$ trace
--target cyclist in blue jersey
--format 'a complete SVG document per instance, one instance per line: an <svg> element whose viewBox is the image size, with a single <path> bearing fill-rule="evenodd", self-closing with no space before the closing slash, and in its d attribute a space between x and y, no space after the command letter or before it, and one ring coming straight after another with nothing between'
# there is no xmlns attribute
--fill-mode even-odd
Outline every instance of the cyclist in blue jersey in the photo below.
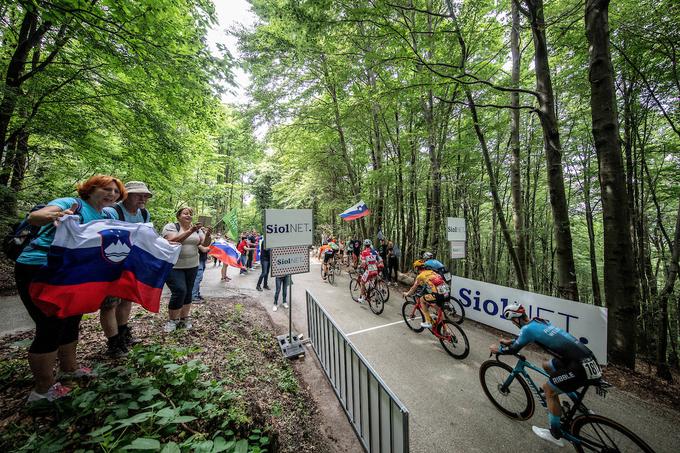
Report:
<svg viewBox="0 0 680 453"><path fill-rule="evenodd" d="M567 392L572 392L589 383L599 381L602 374L593 353L583 343L567 332L552 325L547 321L539 318L529 319L523 306L517 303L513 303L505 308L503 315L521 330L516 340L500 338L500 345L494 344L490 346L491 353L508 354L518 353L524 346L534 342L554 357L543 363L543 367L550 377L548 381L542 386L546 397L549 415L549 429L540 428L536 426L531 427L536 435L559 446L564 446L560 425L561 410L559 394Z"/></svg>

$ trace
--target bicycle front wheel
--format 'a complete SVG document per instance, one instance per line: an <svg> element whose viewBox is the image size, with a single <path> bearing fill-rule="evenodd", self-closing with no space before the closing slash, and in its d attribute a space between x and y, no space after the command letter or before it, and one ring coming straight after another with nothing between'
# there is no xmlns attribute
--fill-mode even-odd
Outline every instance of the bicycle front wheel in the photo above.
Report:
<svg viewBox="0 0 680 453"><path fill-rule="evenodd" d="M438 331L440 335L439 341L448 354L457 359L463 359L467 357L470 349L468 339L463 330L457 325L447 319L444 319L439 326Z"/></svg>
<svg viewBox="0 0 680 453"><path fill-rule="evenodd" d="M402 306L402 315L405 322L408 327L412 330L416 332L421 332L425 329L421 325L425 318L424 317L421 311L413 300L406 300Z"/></svg>
<svg viewBox="0 0 680 453"><path fill-rule="evenodd" d="M384 308L384 300L381 291L377 288L374 287L368 291L368 303L370 307L374 314L379 315L383 312Z"/></svg>
<svg viewBox="0 0 680 453"><path fill-rule="evenodd" d="M351 276L351 278L349 286L350 292L352 299L357 303L361 294L361 289L359 283L356 278L355 276Z"/></svg>
<svg viewBox="0 0 680 453"><path fill-rule="evenodd" d="M448 302L445 305L444 312L446 317L450 320L457 324L462 324L465 318L465 313L464 308L462 304L458 299L454 297L450 297Z"/></svg>
<svg viewBox="0 0 680 453"><path fill-rule="evenodd" d="M383 297L384 302L388 302L390 294L388 285L387 284L384 280L381 279L376 282L376 286L377 288L381 293Z"/></svg>
<svg viewBox="0 0 680 453"><path fill-rule="evenodd" d="M625 453L642 452L653 453L654 450L640 438L625 427L610 419L597 415L583 415L574 419L571 426L571 434L579 440L573 443L575 448L579 452L591 451L602 452L627 452Z"/></svg>
<svg viewBox="0 0 680 453"><path fill-rule="evenodd" d="M479 373L480 383L485 394L498 410L508 417L515 420L526 420L532 417L535 407L535 403L527 383L522 376L517 375L511 378L513 368L506 364L497 360L487 360L481 365Z"/></svg>

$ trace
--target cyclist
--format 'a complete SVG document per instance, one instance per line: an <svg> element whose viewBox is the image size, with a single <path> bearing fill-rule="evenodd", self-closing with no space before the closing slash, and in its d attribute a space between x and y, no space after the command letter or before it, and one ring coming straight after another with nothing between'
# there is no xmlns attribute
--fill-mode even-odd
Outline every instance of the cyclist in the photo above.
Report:
<svg viewBox="0 0 680 453"><path fill-rule="evenodd" d="M503 315L505 319L509 320L521 330L516 340L500 338L500 345L493 344L489 347L492 353L507 354L516 353L529 343L536 343L554 357L543 363L543 367L551 378L542 386L546 397L549 415L549 429L540 428L536 426L531 427L538 437L560 446L565 445L562 435L560 424L561 410L559 394L567 392L572 392L589 383L599 381L601 372L593 353L583 343L567 332L550 324L548 321L538 318L529 319L523 306L515 302L505 308Z"/></svg>
<svg viewBox="0 0 680 453"><path fill-rule="evenodd" d="M361 294L358 300L359 303L364 303L366 294L366 284L377 277L378 273L378 261L379 257L372 248L372 244L370 239L365 239L363 243L364 247L360 254L360 266L364 271L359 280L360 286Z"/></svg>
<svg viewBox="0 0 680 453"><path fill-rule="evenodd" d="M328 274L329 268L329 264L334 258L335 253L338 247L335 243L331 237L328 242L328 243L321 246L319 250L318 258L321 260L323 256L323 262L322 266L323 270L322 274L323 280L326 280Z"/></svg>
<svg viewBox="0 0 680 453"><path fill-rule="evenodd" d="M432 328L433 321L428 309L429 304L434 303L443 309L443 304L448 300L450 290L448 286L441 275L425 266L425 263L421 258L413 262L413 268L418 274L412 286L408 291L403 293L403 297L407 297L415 294L418 300L421 304L422 310L421 310L426 320L420 324L424 328Z"/></svg>

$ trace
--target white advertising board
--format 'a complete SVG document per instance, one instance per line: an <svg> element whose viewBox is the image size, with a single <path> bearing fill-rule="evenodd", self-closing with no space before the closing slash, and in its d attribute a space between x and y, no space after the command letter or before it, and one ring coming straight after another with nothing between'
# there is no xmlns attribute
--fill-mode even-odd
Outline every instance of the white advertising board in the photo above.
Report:
<svg viewBox="0 0 680 453"><path fill-rule="evenodd" d="M514 302L520 302L525 308L530 318L537 317L547 320L552 324L570 333L588 346L600 364L607 364L607 308L566 300L455 276L452 280L452 295L461 301L465 309L465 316L470 319L509 333L517 335L519 331L513 324L502 317L504 307Z"/></svg>
<svg viewBox="0 0 680 453"><path fill-rule="evenodd" d="M466 246L466 241L450 241L450 253L452 259L456 259L465 258Z"/></svg>
<svg viewBox="0 0 680 453"><path fill-rule="evenodd" d="M466 241L466 235L465 218L459 218L447 217L447 241Z"/></svg>
<svg viewBox="0 0 680 453"><path fill-rule="evenodd" d="M292 246L290 247L285 247L273 248L271 252L271 277L278 277L302 273L306 273L310 271L310 258L308 246Z"/></svg>
<svg viewBox="0 0 680 453"><path fill-rule="evenodd" d="M311 209L265 209L265 216L264 232L265 242L265 247L270 248L303 245L311 245L313 242L313 218Z"/></svg>

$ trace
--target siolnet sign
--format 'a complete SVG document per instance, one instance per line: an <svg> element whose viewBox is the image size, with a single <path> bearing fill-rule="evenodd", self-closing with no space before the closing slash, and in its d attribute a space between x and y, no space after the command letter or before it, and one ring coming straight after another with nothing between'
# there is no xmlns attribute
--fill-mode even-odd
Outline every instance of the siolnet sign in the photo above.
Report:
<svg viewBox="0 0 680 453"><path fill-rule="evenodd" d="M313 232L312 209L266 209L264 230L265 236L265 247L270 248L305 245L311 245L313 242Z"/></svg>
<svg viewBox="0 0 680 453"><path fill-rule="evenodd" d="M465 317L506 332L517 335L519 331L512 323L503 318L503 312L506 306L517 301L524 306L530 318L536 317L546 319L552 324L567 331L577 338L591 350L600 364L607 364L607 312L606 308L534 293L455 276L452 280L452 295L461 301L465 309Z"/></svg>

